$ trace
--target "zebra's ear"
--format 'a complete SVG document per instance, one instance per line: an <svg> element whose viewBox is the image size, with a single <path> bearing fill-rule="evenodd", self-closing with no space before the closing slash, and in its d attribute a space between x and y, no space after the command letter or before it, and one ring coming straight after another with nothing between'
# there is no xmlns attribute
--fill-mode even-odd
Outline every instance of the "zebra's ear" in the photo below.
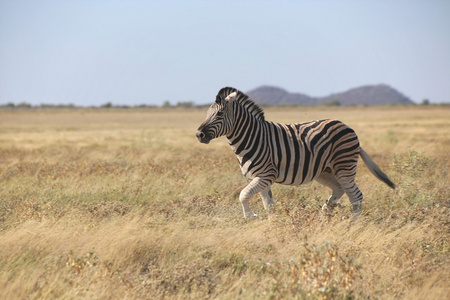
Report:
<svg viewBox="0 0 450 300"><path fill-rule="evenodd" d="M232 92L234 93L230 93L225 99L226 101L230 101L235 99L237 95L237 92Z"/></svg>

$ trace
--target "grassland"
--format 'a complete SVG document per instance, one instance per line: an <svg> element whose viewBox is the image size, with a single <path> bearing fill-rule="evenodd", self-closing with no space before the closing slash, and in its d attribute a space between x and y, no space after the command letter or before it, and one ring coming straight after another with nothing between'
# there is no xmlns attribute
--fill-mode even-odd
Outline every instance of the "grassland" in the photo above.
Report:
<svg viewBox="0 0 450 300"><path fill-rule="evenodd" d="M215 140L209 145L198 144L193 133L205 117L205 110L141 110L0 111L0 299L338 299L448 299L450 295L450 187L449 183L450 109L433 107L386 107L382 108L306 108L265 110L267 119L285 123L325 118L340 119L355 129L364 148L398 186L394 192L373 177L361 162L356 180L365 197L362 216L352 221L348 199L344 196L334 216L326 217L320 209L330 191L316 183L295 187L275 185L273 189L276 208L274 213L266 214L258 196L251 200L251 207L261 218L249 221L243 219L238 196L247 181L241 175L235 158L224 139Z"/></svg>

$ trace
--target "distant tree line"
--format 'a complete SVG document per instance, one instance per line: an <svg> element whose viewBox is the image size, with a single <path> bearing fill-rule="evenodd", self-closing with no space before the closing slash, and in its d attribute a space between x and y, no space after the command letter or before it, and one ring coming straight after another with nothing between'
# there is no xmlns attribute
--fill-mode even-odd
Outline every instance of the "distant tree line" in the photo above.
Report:
<svg viewBox="0 0 450 300"><path fill-rule="evenodd" d="M107 102L98 106L77 106L73 104L47 104L33 105L27 102L23 102L16 104L12 102L4 104L0 104L0 109L59 109L63 110L64 109L68 110L77 109L147 109L187 109L204 108L209 106L209 104L203 105L197 105L192 101L182 101L175 104L171 104L170 100L165 100L160 106L154 105L145 104L131 105L116 105L111 102ZM422 106L426 106L439 105L446 106L450 105L449 103L432 104L428 99L423 99L418 105ZM336 100L335 100L322 104L322 106L330 106L334 107L341 106L340 101ZM301 105L289 105L285 104L277 105L272 105L262 104L263 107L274 107L278 106L280 107L303 106Z"/></svg>

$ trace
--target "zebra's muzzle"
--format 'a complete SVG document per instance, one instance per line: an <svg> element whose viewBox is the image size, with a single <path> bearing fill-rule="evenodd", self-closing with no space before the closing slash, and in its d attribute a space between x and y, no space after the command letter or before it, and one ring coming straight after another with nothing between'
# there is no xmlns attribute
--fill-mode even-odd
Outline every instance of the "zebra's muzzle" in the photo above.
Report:
<svg viewBox="0 0 450 300"><path fill-rule="evenodd" d="M210 137L205 134L205 133L201 131L197 131L196 134L197 139L202 143L209 144L209 143L211 139Z"/></svg>

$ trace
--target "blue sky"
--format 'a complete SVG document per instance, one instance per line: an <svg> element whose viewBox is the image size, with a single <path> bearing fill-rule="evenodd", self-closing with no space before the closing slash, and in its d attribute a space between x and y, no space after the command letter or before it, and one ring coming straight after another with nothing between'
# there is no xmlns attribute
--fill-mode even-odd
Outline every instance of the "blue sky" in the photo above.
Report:
<svg viewBox="0 0 450 300"><path fill-rule="evenodd" d="M248 1L161 1L53 0L0 0L0 104L26 102L34 104L49 103L57 104L98 105L106 103L133 105L142 103L159 105L166 100L176 103L180 101L212 102L219 89L225 86L233 86L245 92L262 85L272 85L312 96L324 96L363 85L384 83L390 85L418 103L427 98L434 102L450 102L450 0L370 0Z"/></svg>

